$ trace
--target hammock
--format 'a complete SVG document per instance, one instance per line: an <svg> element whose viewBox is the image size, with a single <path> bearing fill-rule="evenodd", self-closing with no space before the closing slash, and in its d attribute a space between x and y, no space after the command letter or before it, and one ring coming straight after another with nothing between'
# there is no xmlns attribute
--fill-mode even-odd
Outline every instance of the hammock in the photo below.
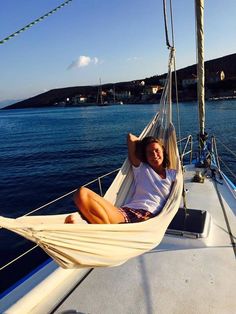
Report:
<svg viewBox="0 0 236 314"><path fill-rule="evenodd" d="M0 217L0 226L8 229L36 243L63 268L73 268L115 266L123 263L130 258L140 255L152 249L158 245L162 239L168 226L178 210L180 204L183 186L182 172L177 148L175 130L171 122L171 101L162 101L160 111L147 126L140 136L140 139L148 135L160 137L164 140L167 151L170 157L171 167L177 170L177 176L168 199L160 213L155 217L146 221L135 223L111 224L87 224L81 219L81 223L73 224L64 224L65 215L25 216L15 219ZM133 190L133 179L132 168L127 158L122 167L104 197L118 207L128 201L132 194ZM164 91L168 89L169 86L167 82Z"/></svg>

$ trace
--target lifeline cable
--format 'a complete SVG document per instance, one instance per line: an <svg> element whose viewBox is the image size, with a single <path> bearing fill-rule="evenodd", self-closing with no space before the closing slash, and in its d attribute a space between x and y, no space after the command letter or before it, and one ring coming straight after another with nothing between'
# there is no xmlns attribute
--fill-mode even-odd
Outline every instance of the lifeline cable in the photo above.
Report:
<svg viewBox="0 0 236 314"><path fill-rule="evenodd" d="M219 201L221 206L222 210L226 225L228 233L231 243L230 243L232 247L235 256L236 258L236 247L235 238L232 232L228 217L227 216L227 215L223 200L218 188L217 183L217 181L214 181L214 184Z"/></svg>
<svg viewBox="0 0 236 314"><path fill-rule="evenodd" d="M219 156L220 163L221 162L228 171L234 178L235 180L236 178L236 176L233 172L226 164Z"/></svg>
<svg viewBox="0 0 236 314"><path fill-rule="evenodd" d="M1 39L0 44L3 44L16 36L30 28L39 22L40 22L54 13L65 6L69 4L69 3L73 1L74 0L67 0L59 6L47 13L30 23L25 26L19 30L8 36L2 40Z"/></svg>
<svg viewBox="0 0 236 314"><path fill-rule="evenodd" d="M217 142L218 140L221 144L221 145L225 146L223 147L225 148L235 157L236 157L236 153L233 151L227 146L217 137Z"/></svg>

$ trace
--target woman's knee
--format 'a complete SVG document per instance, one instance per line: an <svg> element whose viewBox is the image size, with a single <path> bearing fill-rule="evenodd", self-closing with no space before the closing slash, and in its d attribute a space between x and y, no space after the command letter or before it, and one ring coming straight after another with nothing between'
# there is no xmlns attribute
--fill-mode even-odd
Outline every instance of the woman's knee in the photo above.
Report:
<svg viewBox="0 0 236 314"><path fill-rule="evenodd" d="M74 201L77 205L78 204L82 202L87 199L88 195L89 195L90 191L88 188L84 187L81 187L75 192L74 197Z"/></svg>

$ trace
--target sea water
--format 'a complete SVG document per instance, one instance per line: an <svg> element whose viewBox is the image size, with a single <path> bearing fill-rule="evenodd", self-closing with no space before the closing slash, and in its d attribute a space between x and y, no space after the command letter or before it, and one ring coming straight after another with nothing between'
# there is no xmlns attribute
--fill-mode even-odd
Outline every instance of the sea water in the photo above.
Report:
<svg viewBox="0 0 236 314"><path fill-rule="evenodd" d="M74 108L50 108L36 109L0 110L0 145L1 149L0 158L0 189L1 193L0 208L0 215L11 217L18 217L88 182L95 178L120 167L127 155L126 138L128 131L138 135L158 110L160 105L125 105L80 107ZM236 151L236 101L219 101L206 103L206 132L215 136L234 152ZM173 121L176 126L177 136L185 137L191 133L196 141L199 127L197 105L196 103L181 103L178 110L175 104L173 108ZM21 237L2 229L0 233L0 267L23 251L33 245ZM27 262L16 264L1 274L0 288L3 290L47 258L39 249L26 258ZM220 156L234 174L236 172L236 158L218 141L218 151ZM39 214L51 214L75 210L71 196L61 205L52 205ZM15 276L12 270L18 268L22 269L22 273ZM236 183L234 177L225 169L228 176ZM179 110L180 124L177 118ZM179 135L179 123L181 131Z"/></svg>

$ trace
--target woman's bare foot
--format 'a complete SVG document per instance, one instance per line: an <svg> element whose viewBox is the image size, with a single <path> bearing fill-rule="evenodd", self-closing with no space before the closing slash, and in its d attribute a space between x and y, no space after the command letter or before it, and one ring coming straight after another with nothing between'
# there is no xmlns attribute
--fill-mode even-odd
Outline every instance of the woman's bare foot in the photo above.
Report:
<svg viewBox="0 0 236 314"><path fill-rule="evenodd" d="M76 222L75 217L72 215L68 215L65 220L64 223L67 224L75 224Z"/></svg>

